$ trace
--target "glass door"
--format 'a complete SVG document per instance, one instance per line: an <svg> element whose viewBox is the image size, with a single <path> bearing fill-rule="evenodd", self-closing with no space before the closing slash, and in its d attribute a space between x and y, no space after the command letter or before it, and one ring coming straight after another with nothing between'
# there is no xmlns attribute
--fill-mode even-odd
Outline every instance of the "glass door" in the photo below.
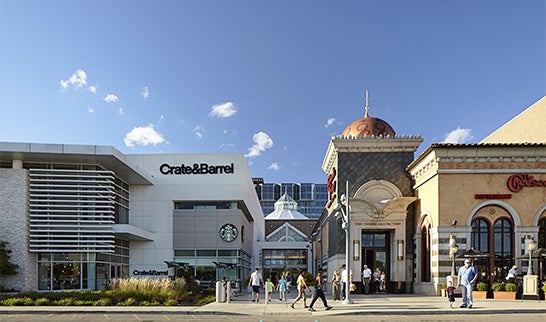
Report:
<svg viewBox="0 0 546 322"><path fill-rule="evenodd" d="M362 249L362 266L367 265L370 270L374 272L378 269L386 274L386 278L388 279L390 272L390 264L389 260L390 256L390 251L389 247L390 243L390 232L386 231L362 231L362 243L361 241Z"/></svg>

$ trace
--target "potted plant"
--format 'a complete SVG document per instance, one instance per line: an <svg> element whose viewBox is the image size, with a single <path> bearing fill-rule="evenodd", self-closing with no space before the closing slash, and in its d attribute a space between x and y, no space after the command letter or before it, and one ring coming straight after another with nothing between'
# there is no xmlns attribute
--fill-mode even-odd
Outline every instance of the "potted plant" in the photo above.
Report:
<svg viewBox="0 0 546 322"><path fill-rule="evenodd" d="M442 297L446 297L447 282L446 284L445 282L440 284L441 288L441 295Z"/></svg>
<svg viewBox="0 0 546 322"><path fill-rule="evenodd" d="M485 299L487 298L487 295L489 286L487 283L483 282L478 282L475 286L475 290L473 290L473 296L474 298Z"/></svg>
<svg viewBox="0 0 546 322"><path fill-rule="evenodd" d="M518 287L516 284L512 283L505 283L507 284L499 283L495 283L491 286L494 292L494 298L496 299L500 299L515 300Z"/></svg>

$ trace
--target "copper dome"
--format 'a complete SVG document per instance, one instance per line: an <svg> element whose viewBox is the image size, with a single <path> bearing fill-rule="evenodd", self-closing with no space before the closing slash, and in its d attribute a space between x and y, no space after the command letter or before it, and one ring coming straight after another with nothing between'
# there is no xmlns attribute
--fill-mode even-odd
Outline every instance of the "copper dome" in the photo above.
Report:
<svg viewBox="0 0 546 322"><path fill-rule="evenodd" d="M395 136L396 134L392 127L385 121L381 119L372 117L365 116L363 118L356 120L349 125L344 130L341 135L344 137L355 137L378 136Z"/></svg>

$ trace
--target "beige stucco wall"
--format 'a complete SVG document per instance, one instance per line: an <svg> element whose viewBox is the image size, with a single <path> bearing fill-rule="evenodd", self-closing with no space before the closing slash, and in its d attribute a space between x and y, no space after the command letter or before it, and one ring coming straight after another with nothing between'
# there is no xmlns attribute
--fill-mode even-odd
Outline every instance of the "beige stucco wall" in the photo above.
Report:
<svg viewBox="0 0 546 322"><path fill-rule="evenodd" d="M544 123L546 119L546 95L521 113L509 121L484 139L481 143L546 143L546 132L544 129Z"/></svg>
<svg viewBox="0 0 546 322"><path fill-rule="evenodd" d="M502 208L502 204L506 204L515 210L516 214L519 218L513 218L516 222L521 222L521 226L531 226L538 212L546 203L546 187L527 187L516 193L510 191L507 187L507 181L510 176L519 172L512 173L478 173L440 174L440 184L439 192L440 200L440 221L436 224L439 226L449 226L453 220L457 220L459 225L464 225L469 223L471 214L475 208L489 200L495 200ZM475 194L507 194L512 197L508 199L497 198L476 199ZM535 174L535 177L546 181L546 174Z"/></svg>

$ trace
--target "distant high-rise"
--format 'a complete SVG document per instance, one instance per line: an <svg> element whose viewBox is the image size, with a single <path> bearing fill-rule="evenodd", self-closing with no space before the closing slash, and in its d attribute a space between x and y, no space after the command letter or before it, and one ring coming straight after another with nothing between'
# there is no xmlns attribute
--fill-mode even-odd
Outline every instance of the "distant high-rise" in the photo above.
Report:
<svg viewBox="0 0 546 322"><path fill-rule="evenodd" d="M283 183L279 184L275 183L263 183L261 184L256 184L255 188L265 217L266 216L275 210L274 204L285 192L296 201L298 205L298 211L305 215L306 217L314 219L319 218L328 200L327 184L305 183Z"/></svg>

